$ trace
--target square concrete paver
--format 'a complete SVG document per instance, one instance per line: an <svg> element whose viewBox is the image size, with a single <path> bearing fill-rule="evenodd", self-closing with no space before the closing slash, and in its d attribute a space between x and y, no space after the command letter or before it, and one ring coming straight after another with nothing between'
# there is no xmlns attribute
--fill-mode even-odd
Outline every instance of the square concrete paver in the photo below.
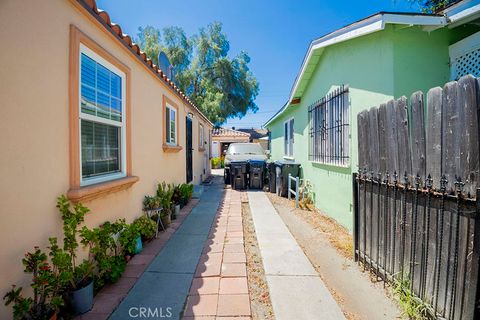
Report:
<svg viewBox="0 0 480 320"><path fill-rule="evenodd" d="M227 243L229 244L225 244L224 252L229 253L243 253L245 252L243 244L237 244Z"/></svg>
<svg viewBox="0 0 480 320"><path fill-rule="evenodd" d="M248 290L247 279L246 277L237 277L235 278L222 278L220 281L220 287L219 294L248 294Z"/></svg>
<svg viewBox="0 0 480 320"><path fill-rule="evenodd" d="M218 300L217 316L247 316L251 315L250 304L249 294L229 294L227 295L219 295Z"/></svg>
<svg viewBox="0 0 480 320"><path fill-rule="evenodd" d="M217 312L218 296L219 295L214 294L210 295L196 295L188 297L186 306L184 314L186 316L193 316L197 317L202 316L215 316Z"/></svg>
<svg viewBox="0 0 480 320"><path fill-rule="evenodd" d="M246 269L246 264L244 263L223 263L222 265L221 272L221 276L224 277L246 277L247 274Z"/></svg>
<svg viewBox="0 0 480 320"><path fill-rule="evenodd" d="M193 279L192 285L190 289L190 295L195 295L214 294L218 294L219 290L220 281L220 277L204 277L200 278L197 278Z"/></svg>
<svg viewBox="0 0 480 320"><path fill-rule="evenodd" d="M226 263L246 263L246 257L245 253L224 253L223 261Z"/></svg>
<svg viewBox="0 0 480 320"><path fill-rule="evenodd" d="M203 253L219 253L223 252L224 243L222 242L217 242L219 243L214 243L206 245L204 248Z"/></svg>

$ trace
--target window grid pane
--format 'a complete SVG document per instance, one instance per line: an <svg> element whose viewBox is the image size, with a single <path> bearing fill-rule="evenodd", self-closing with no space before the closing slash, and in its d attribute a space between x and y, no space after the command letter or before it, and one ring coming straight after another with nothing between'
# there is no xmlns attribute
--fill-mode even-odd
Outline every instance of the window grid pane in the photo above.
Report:
<svg viewBox="0 0 480 320"><path fill-rule="evenodd" d="M348 87L342 86L309 107L309 131L310 135L309 148L309 159L315 162L345 166L349 164L349 114Z"/></svg>
<svg viewBox="0 0 480 320"><path fill-rule="evenodd" d="M85 120L81 120L81 136L82 168L82 178L89 178L101 175L120 172L120 131L120 127L113 126Z"/></svg>
<svg viewBox="0 0 480 320"><path fill-rule="evenodd" d="M81 112L120 122L122 121L122 100L121 77L111 71L107 68L90 58L82 52L81 57Z"/></svg>

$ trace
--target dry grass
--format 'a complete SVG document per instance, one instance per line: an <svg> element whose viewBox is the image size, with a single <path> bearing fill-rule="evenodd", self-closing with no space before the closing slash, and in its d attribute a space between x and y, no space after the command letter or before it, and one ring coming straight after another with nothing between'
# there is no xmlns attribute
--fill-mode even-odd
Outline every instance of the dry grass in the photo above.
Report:
<svg viewBox="0 0 480 320"><path fill-rule="evenodd" d="M268 192L267 195L272 203L291 208L291 211L308 223L315 229L324 234L332 245L332 246L336 248L339 253L346 258L351 259L353 258L353 238L347 229L339 224L333 219L329 217L315 208L311 211L302 209L295 209L295 202Z"/></svg>
<svg viewBox="0 0 480 320"><path fill-rule="evenodd" d="M250 296L253 319L264 320L271 320L275 319L269 293L269 289L266 280L262 261L251 214L246 193L242 193L242 209L244 236L247 265L247 270L248 284Z"/></svg>

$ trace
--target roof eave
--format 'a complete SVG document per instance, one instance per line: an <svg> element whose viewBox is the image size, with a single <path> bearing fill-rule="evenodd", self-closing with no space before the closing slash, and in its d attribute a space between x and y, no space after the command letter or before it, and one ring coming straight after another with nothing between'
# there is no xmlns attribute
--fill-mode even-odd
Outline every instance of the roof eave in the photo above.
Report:
<svg viewBox="0 0 480 320"><path fill-rule="evenodd" d="M311 42L308 49L301 66L300 71L296 78L287 102L277 113L264 124L265 128L286 110L290 104L290 101L297 96L297 91L305 71L312 56L318 50L332 45L370 34L379 31L384 30L386 24L422 25L423 26L443 26L447 24L446 18L440 15L396 13L381 12L356 22L330 33Z"/></svg>

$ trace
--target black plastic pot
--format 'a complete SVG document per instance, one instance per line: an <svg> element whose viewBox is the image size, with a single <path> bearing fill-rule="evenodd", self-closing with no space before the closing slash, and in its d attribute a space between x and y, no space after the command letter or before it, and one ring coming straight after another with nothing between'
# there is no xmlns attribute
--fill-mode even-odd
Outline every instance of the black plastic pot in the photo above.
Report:
<svg viewBox="0 0 480 320"><path fill-rule="evenodd" d="M68 299L69 299L69 304L72 310L75 315L83 314L87 312L92 309L93 305L94 287L92 279L87 285L79 289L70 292Z"/></svg>

